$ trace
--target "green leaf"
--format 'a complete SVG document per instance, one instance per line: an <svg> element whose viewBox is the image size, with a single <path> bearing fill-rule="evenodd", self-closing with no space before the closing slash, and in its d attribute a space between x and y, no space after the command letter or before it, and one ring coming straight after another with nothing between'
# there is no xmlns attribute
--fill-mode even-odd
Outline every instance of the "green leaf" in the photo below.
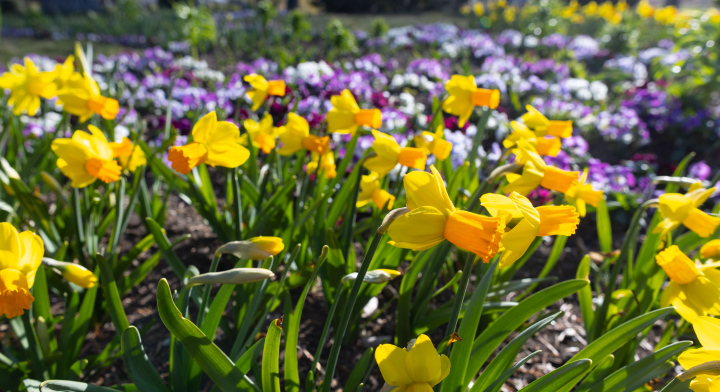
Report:
<svg viewBox="0 0 720 392"><path fill-rule="evenodd" d="M355 364L352 371L347 380L343 388L343 391L354 391L361 386L364 377L372 363L374 351L372 347L366 350L361 357Z"/></svg>
<svg viewBox="0 0 720 392"><path fill-rule="evenodd" d="M683 382L677 378L673 378L671 382L666 385L660 392L692 392L689 386L692 380L687 380Z"/></svg>
<svg viewBox="0 0 720 392"><path fill-rule="evenodd" d="M605 377L611 373L613 369L613 365L615 361L615 357L613 354L609 354L597 365L593 368L590 372L583 380L581 384L577 387L577 391L587 391L587 389L596 383L602 381Z"/></svg>
<svg viewBox="0 0 720 392"><path fill-rule="evenodd" d="M280 342L282 331L281 321L277 319L270 324L264 345L262 361L262 388L263 392L281 392L280 386L279 363L279 356Z"/></svg>
<svg viewBox="0 0 720 392"><path fill-rule="evenodd" d="M174 303L168 282L164 278L158 282L157 293L158 311L164 324L168 329L179 341L199 366L218 387L224 392L236 391L242 384L244 375L224 353L191 321L183 317L180 311Z"/></svg>
<svg viewBox="0 0 720 392"><path fill-rule="evenodd" d="M149 360L144 350L139 331L134 326L130 326L122 333L122 348L124 367L130 378L141 391L168 391L165 385L155 367Z"/></svg>
<svg viewBox="0 0 720 392"><path fill-rule="evenodd" d="M122 304L115 280L112 271L105 258L101 254L96 254L95 259L101 270L101 281L103 289L113 323L119 336L130 326Z"/></svg>
<svg viewBox="0 0 720 392"><path fill-rule="evenodd" d="M120 389L113 389L75 381L49 380L41 383L35 380L25 380L24 383L27 388L28 392L54 392L52 391L61 392L116 392Z"/></svg>
<svg viewBox="0 0 720 392"><path fill-rule="evenodd" d="M172 245L166 234L164 229L154 220L151 218L146 218L146 225L154 237L163 255L173 270L181 280L185 274L185 267L179 258L172 249Z"/></svg>
<svg viewBox="0 0 720 392"><path fill-rule="evenodd" d="M512 374L514 374L518 369L532 358L542 352L541 350L537 350L519 361L496 379L494 381L490 386L482 392L492 392L499 391L502 386Z"/></svg>
<svg viewBox="0 0 720 392"><path fill-rule="evenodd" d="M582 359L561 367L535 381L520 391L525 392L543 392L559 390L561 387L565 387L575 379L590 369L592 365L592 360L586 359Z"/></svg>
<svg viewBox="0 0 720 392"><path fill-rule="evenodd" d="M609 214L606 202L603 198L599 203L596 209L596 213L598 238L600 244L600 248L602 252L608 253L612 251L612 231Z"/></svg>
<svg viewBox="0 0 720 392"><path fill-rule="evenodd" d="M585 326L586 335L587 337L592 329L595 313L594 315L592 300L593 300L591 287L589 285L579 290L578 295L582 315ZM578 265L578 269L576 274L576 278L585 280L589 282L590 265L591 261L589 255L585 255Z"/></svg>

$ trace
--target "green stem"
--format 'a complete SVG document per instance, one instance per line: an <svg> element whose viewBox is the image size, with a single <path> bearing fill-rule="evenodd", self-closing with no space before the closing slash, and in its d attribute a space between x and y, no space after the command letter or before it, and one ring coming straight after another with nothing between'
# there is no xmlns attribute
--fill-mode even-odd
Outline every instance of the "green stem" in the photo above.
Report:
<svg viewBox="0 0 720 392"><path fill-rule="evenodd" d="M473 263L475 259L475 254L469 252L463 269L458 288L458 291L454 299L453 306L446 330L445 336L450 336L455 330L463 303L470 277L472 273Z"/></svg>
<svg viewBox="0 0 720 392"><path fill-rule="evenodd" d="M241 174L238 168L234 168L232 177L234 198L234 206L235 218L233 222L233 225L235 240L242 240L243 213L240 184L241 180Z"/></svg>
<svg viewBox="0 0 720 392"><path fill-rule="evenodd" d="M116 213L116 223L112 235L112 242L108 254L108 260L112 261L122 232L124 213L125 185L125 179L121 177L115 185L116 187L115 207Z"/></svg>
<svg viewBox="0 0 720 392"><path fill-rule="evenodd" d="M209 304L211 288L210 284L206 285L205 284L202 302L198 311L197 325L202 325L206 314L209 309ZM213 273L217 271L221 255L217 253L215 253L212 260L210 268L209 273Z"/></svg>
<svg viewBox="0 0 720 392"><path fill-rule="evenodd" d="M473 139L472 150L469 152L468 161L470 164L470 170L468 170L468 173L477 173L476 161L478 148L481 145L485 135L485 130L491 113L490 109L485 108L477 125L477 129Z"/></svg>
<svg viewBox="0 0 720 392"><path fill-rule="evenodd" d="M356 300L359 294L362 283L379 244L380 240L384 235L384 233L377 232L374 236L371 244L363 259L360 269L356 278L353 284L339 324L334 337L335 342L332 346L326 369L325 379L323 383L323 391L329 392L334 375L338 360L340 351Z"/></svg>

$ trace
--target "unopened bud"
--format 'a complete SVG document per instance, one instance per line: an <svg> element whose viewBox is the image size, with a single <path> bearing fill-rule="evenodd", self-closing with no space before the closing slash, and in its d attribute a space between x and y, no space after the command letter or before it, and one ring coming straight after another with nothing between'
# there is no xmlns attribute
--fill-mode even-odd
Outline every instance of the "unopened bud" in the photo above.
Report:
<svg viewBox="0 0 720 392"><path fill-rule="evenodd" d="M375 270L368 271L363 279L363 282L376 284L389 282L391 280L401 275L400 271L385 269L379 269ZM356 280L358 273L354 272L347 275L342 278L341 285L348 281L352 281Z"/></svg>
<svg viewBox="0 0 720 392"><path fill-rule="evenodd" d="M243 241L235 241L227 243L217 249L216 254L232 254L240 259L259 260L263 260L276 255L284 249L284 246L281 238L277 237L264 237L256 237Z"/></svg>
<svg viewBox="0 0 720 392"><path fill-rule="evenodd" d="M408 213L409 209L406 207L395 209L387 214L379 228L376 230L380 234L384 234L388 229L392 222L402 216Z"/></svg>
<svg viewBox="0 0 720 392"><path fill-rule="evenodd" d="M194 276L188 280L186 287L191 287L206 284L243 284L256 282L264 280L274 276L273 272L269 270L261 268L237 268L226 271L209 273Z"/></svg>
<svg viewBox="0 0 720 392"><path fill-rule="evenodd" d="M58 261L50 258L43 258L43 264L59 271L65 280L84 288L91 288L95 286L98 279L93 273L86 268L78 264Z"/></svg>

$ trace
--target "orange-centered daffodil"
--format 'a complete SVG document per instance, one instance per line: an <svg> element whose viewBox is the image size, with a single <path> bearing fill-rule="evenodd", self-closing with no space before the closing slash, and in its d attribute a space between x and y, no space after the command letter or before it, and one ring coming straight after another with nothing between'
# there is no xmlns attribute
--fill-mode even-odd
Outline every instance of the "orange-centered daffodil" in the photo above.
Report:
<svg viewBox="0 0 720 392"><path fill-rule="evenodd" d="M345 89L340 95L331 96L331 101L333 108L327 115L328 131L332 133L347 134L347 133L354 134L359 126L364 126L376 129L382 125L382 116L379 109L360 109L355 99L349 90Z"/></svg>
<svg viewBox="0 0 720 392"><path fill-rule="evenodd" d="M714 233L720 222L720 218L708 214L702 211L698 208L714 193L715 188L703 189L699 182L690 187L689 191L684 195L676 193L668 193L664 194L659 197L659 207L664 220L657 225L653 231L655 233L659 233L663 236L681 224L702 237L707 237Z"/></svg>
<svg viewBox="0 0 720 392"><path fill-rule="evenodd" d="M375 353L375 357L384 380L390 386L392 391L403 392L430 392L434 386L438 384L449 375L451 363L446 355L439 355L430 338L422 334L405 349L389 344L380 344Z"/></svg>
<svg viewBox="0 0 720 392"><path fill-rule="evenodd" d="M289 113L287 124L278 128L278 135L282 146L277 152L281 155L291 155L303 149L323 155L329 150L329 136L322 137L309 134L309 123L302 117L294 113Z"/></svg>
<svg viewBox="0 0 720 392"><path fill-rule="evenodd" d="M113 150L102 132L96 127L90 124L89 129L90 133L82 131L76 131L71 138L61 138L53 140L51 147L58 157L57 165L64 175L71 179L71 187L82 188L89 185L98 179L106 183L118 181L122 169L113 158Z"/></svg>
<svg viewBox="0 0 720 392"><path fill-rule="evenodd" d="M560 138L540 136L531 130L526 125L513 120L511 123L512 132L503 140L503 146L508 149L515 148L519 140L525 140L534 147L539 155L551 156L556 157L561 148L561 143Z"/></svg>
<svg viewBox="0 0 720 392"><path fill-rule="evenodd" d="M486 194L481 197L482 204L492 216L502 218L505 224L519 220L512 229L506 231L502 238L500 246L504 249L499 261L500 268L509 266L521 257L530 246L535 237L540 237L552 235L562 235L569 236L575 233L579 221L578 214L573 206L542 206L535 208L526 197L514 192L508 197L497 194Z"/></svg>
<svg viewBox="0 0 720 392"><path fill-rule="evenodd" d="M507 173L506 177L509 182L503 189L503 193L509 193L516 192L524 196L529 193L538 186L563 193L567 193L570 189L578 183L579 172L570 172L547 165L534 148L527 140L518 140L516 149L511 150L516 157L517 162L523 164L523 171L521 175L514 173Z"/></svg>
<svg viewBox="0 0 720 392"><path fill-rule="evenodd" d="M356 203L356 207L362 207L372 201L379 209L385 207L389 210L392 209L395 200L394 196L380 187L380 183L378 178L378 174L373 172L369 175L362 176L360 186L361 188L358 194L358 199Z"/></svg>
<svg viewBox="0 0 720 392"><path fill-rule="evenodd" d="M112 142L110 145L113 151L113 157L117 158L123 168L132 172L133 172L139 167L147 164L147 159L142 149L138 146L133 144L127 137L123 137L122 142L118 143Z"/></svg>
<svg viewBox="0 0 720 392"><path fill-rule="evenodd" d="M258 148L266 154L269 154L275 147L279 129L274 125L272 116L267 112L263 117L259 123L251 119L246 119L243 124L247 133L242 135L239 142L246 147L249 139L253 146L253 147Z"/></svg>
<svg viewBox="0 0 720 392"><path fill-rule="evenodd" d="M417 147L425 151L426 154L433 154L438 160L443 161L450 155L452 148L452 143L451 143L444 139L444 125L439 125L437 128L435 133L424 131L420 135L416 135L413 140Z"/></svg>
<svg viewBox="0 0 720 392"><path fill-rule="evenodd" d="M97 114L106 119L115 119L119 109L119 105L117 100L102 96L97 83L90 76L74 73L69 79L63 89L58 92L58 97L63 106L63 110L80 118L80 122L86 122L93 114Z"/></svg>
<svg viewBox="0 0 720 392"><path fill-rule="evenodd" d="M268 96L277 96L284 97L286 93L286 86L284 81L280 80L275 80L267 81L263 76L256 74L251 74L244 77L244 80L250 84L253 88L246 93L253 103L252 110L257 110L265 101Z"/></svg>
<svg viewBox="0 0 720 392"><path fill-rule="evenodd" d="M335 162L335 157L333 151L329 150L321 155L316 152L311 152L311 161L307 164L306 169L307 173L315 173L319 174L324 173L324 177L328 179L334 179L337 175L337 170Z"/></svg>
<svg viewBox="0 0 720 392"><path fill-rule="evenodd" d="M377 172L380 177L387 175L398 163L403 166L420 170L424 170L426 165L427 155L422 149L411 147L401 147L393 137L380 131L372 130L375 140L372 146L376 155L367 159L363 166L372 171Z"/></svg>
<svg viewBox="0 0 720 392"><path fill-rule="evenodd" d="M710 362L720 361L720 319L704 316L693 319L692 324L695 332L702 347L698 349L691 349L686 351L679 355L678 360L680 364L686 371L694 367ZM690 383L690 389L695 392L715 392L720 390L720 374L708 372L697 375Z"/></svg>
<svg viewBox="0 0 720 392"><path fill-rule="evenodd" d="M478 88L477 87L473 76L469 76L453 75L449 81L445 85L446 89L450 95L442 104L442 109L446 112L458 116L458 124L463 127L471 115L474 107L479 106L494 109L498 106L500 98L500 92L496 89L491 90Z"/></svg>
<svg viewBox="0 0 720 392"><path fill-rule="evenodd" d="M240 136L238 127L233 123L226 121L217 121L216 113L213 111L201 118L194 126L192 131L193 141L183 146L172 147L169 151L168 158L172 163L172 168L183 174L188 174L195 167L203 163L213 166L221 166L231 168L240 166L249 158L250 154L248 150L240 144Z"/></svg>
<svg viewBox="0 0 720 392"><path fill-rule="evenodd" d="M536 109L530 105L527 105L526 108L529 112L521 116L525 125L535 133L538 137L549 136L560 138L567 138L571 136L573 131L572 121L568 120L558 121L560 120L549 120L541 113Z"/></svg>
<svg viewBox="0 0 720 392"><path fill-rule="evenodd" d="M579 183L571 187L566 194L567 202L574 203L581 218L586 216L586 204L589 204L594 207L597 207L600 202L603 198L603 192L598 190L593 189L592 184L586 183L589 169L585 168L580 178Z"/></svg>
<svg viewBox="0 0 720 392"><path fill-rule="evenodd" d="M21 315L30 308L34 298L30 291L34 283L36 272L42 262L44 247L42 239L30 231L19 233L10 223L2 222L0 226L0 316L11 318Z"/></svg>
<svg viewBox="0 0 720 392"><path fill-rule="evenodd" d="M446 239L458 247L474 253L487 263L498 252L500 239L504 232L505 224L502 218L484 216L467 211L456 210L448 195L439 172L431 165L431 173L416 171L405 176L404 181L408 212L395 220L389 226L388 233L391 238L390 244L397 247L415 250L427 250Z"/></svg>

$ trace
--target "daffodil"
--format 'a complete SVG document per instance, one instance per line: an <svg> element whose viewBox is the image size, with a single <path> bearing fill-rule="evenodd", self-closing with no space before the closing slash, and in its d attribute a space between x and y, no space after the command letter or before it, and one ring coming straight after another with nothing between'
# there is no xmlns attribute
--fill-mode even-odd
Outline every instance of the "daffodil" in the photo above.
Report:
<svg viewBox="0 0 720 392"><path fill-rule="evenodd" d="M381 188L377 173L372 172L370 175L366 175L361 178L360 188L361 187L356 204L356 207L362 207L366 205L371 201L379 208L387 207L388 210L392 209L395 199L393 195Z"/></svg>
<svg viewBox="0 0 720 392"><path fill-rule="evenodd" d="M503 146L508 149L515 148L519 140L525 140L534 147L539 155L551 156L556 157L561 148L561 143L560 138L540 136L531 130L524 124L513 120L511 123L512 132L503 140Z"/></svg>
<svg viewBox="0 0 720 392"><path fill-rule="evenodd" d="M319 174L324 173L325 178L331 179L336 178L337 174L334 154L332 151L328 151L321 155L315 152L311 152L311 161L307 165L306 169L307 173L315 173Z"/></svg>
<svg viewBox="0 0 720 392"><path fill-rule="evenodd" d="M655 13L655 8L646 0L642 0L637 4L636 11L637 13L640 17L645 19L653 17Z"/></svg>
<svg viewBox="0 0 720 392"><path fill-rule="evenodd" d="M414 142L417 147L425 151L426 154L433 154L438 160L443 161L450 155L452 148L452 143L451 143L444 139L444 125L439 125L437 128L435 133L424 131L421 134L414 137Z"/></svg>
<svg viewBox="0 0 720 392"><path fill-rule="evenodd" d="M581 218L586 216L586 204L589 204L594 207L597 207L600 202L603 198L603 191L593 189L592 184L586 183L588 174L588 170L586 167L583 171L578 184L572 186L566 194L567 202L574 203Z"/></svg>
<svg viewBox="0 0 720 392"><path fill-rule="evenodd" d="M705 259L711 258L712 259L716 259L720 258L720 239L715 239L709 241L703 245L700 249L700 256Z"/></svg>
<svg viewBox="0 0 720 392"><path fill-rule="evenodd" d="M687 321L692 323L695 317L709 315L720 315L720 272L711 265L698 268L695 263L686 256L677 246L672 245L656 255L656 260L670 278L670 282L663 292L661 298L661 306L667 306L672 304L680 315Z"/></svg>
<svg viewBox="0 0 720 392"><path fill-rule="evenodd" d="M33 285L37 270L42 262L44 247L42 239L30 231L19 233L11 224L4 222L0 224L0 316L11 318L24 314L24 310L29 310L34 299L30 291Z"/></svg>
<svg viewBox="0 0 720 392"><path fill-rule="evenodd" d="M473 4L473 11L476 16L482 16L484 13L484 7L482 3L483 2L477 2Z"/></svg>
<svg viewBox="0 0 720 392"><path fill-rule="evenodd" d="M55 82L56 72L40 72L31 59L25 56L24 61L24 66L19 64L13 64L8 72L3 73L0 77L0 89L7 89L12 90L8 99L8 105L13 108L13 114L20 115L23 111L32 117L36 114L40 107L40 98L51 99L57 94L57 88Z"/></svg>
<svg viewBox="0 0 720 392"><path fill-rule="evenodd" d="M76 131L71 138L60 138L53 141L51 147L58 157L57 165L63 174L71 179L71 187L82 188L89 185L98 179L106 183L114 182L118 180L121 173L121 168L113 158L113 151L102 132L96 127L90 124L89 129L90 133L82 131Z"/></svg>
<svg viewBox="0 0 720 392"><path fill-rule="evenodd" d="M331 101L333 108L327 115L328 131L332 133L347 134L354 134L359 126L364 126L376 129L382 125L382 116L379 109L360 109L356 101L350 91L346 89L339 95L335 95L331 97Z"/></svg>
<svg viewBox="0 0 720 392"><path fill-rule="evenodd" d="M662 24L667 25L674 23L679 12L677 8L671 5L658 9L654 14L654 17L656 21Z"/></svg>
<svg viewBox="0 0 720 392"><path fill-rule="evenodd" d="M106 119L114 119L118 113L119 107L118 101L114 99L102 96L99 88L96 82L89 76L76 73L67 81L65 88L58 92L58 97L63 106L63 110L70 114L78 116L81 122L87 121L93 114L97 114Z"/></svg>
<svg viewBox="0 0 720 392"><path fill-rule="evenodd" d="M266 236L260 236L241 241L235 241L227 243L217 249L216 254L232 254L240 259L259 260L263 260L278 254L284 249L284 245L282 239L278 237Z"/></svg>
<svg viewBox="0 0 720 392"><path fill-rule="evenodd" d="M244 122L244 127L247 133L242 135L240 139L241 144L247 146L249 139L254 147L258 148L266 154L269 154L275 147L279 129L274 127L272 115L266 113L259 123L251 119L246 119Z"/></svg>
<svg viewBox="0 0 720 392"><path fill-rule="evenodd" d="M530 105L527 105L526 108L529 112L521 116L524 124L538 136L551 136L561 138L567 138L571 136L573 131L572 121L568 120L549 120L541 113L536 109Z"/></svg>
<svg viewBox="0 0 720 392"><path fill-rule="evenodd" d="M256 74L251 74L244 77L244 80L252 86L253 88L246 93L253 103L252 110L257 110L265 101L268 96L277 96L284 97L286 93L286 86L284 81L280 80L275 80L267 81L263 76Z"/></svg>
<svg viewBox="0 0 720 392"><path fill-rule="evenodd" d="M217 121L216 113L213 111L201 118L194 126L192 130L193 141L184 146L176 146L169 149L168 158L172 163L172 168L183 174L187 174L196 166L203 163L213 166L221 166L231 168L240 166L249 158L250 154L248 150L240 144L239 128L234 124L227 121Z"/></svg>
<svg viewBox="0 0 720 392"><path fill-rule="evenodd" d="M516 192L522 195L527 195L538 186L563 193L568 193L569 190L578 183L579 172L574 171L570 172L547 165L534 148L527 140L519 140L516 147L513 151L516 157L517 162L523 164L523 169L522 174L511 173L507 173L506 177L509 183L503 189L503 193L509 193Z"/></svg>
<svg viewBox="0 0 720 392"><path fill-rule="evenodd" d="M56 77L55 82L57 86L57 90L60 91L67 86L69 81L75 74L74 59L75 59L73 55L69 55L63 63L64 64L57 64L55 67L55 71Z"/></svg>
<svg viewBox="0 0 720 392"><path fill-rule="evenodd" d="M48 258L43 258L42 260L43 264L56 270L62 275L64 279L77 285L84 288L91 288L95 286L98 279L93 273L86 268L78 264L66 262L63 262Z"/></svg>
<svg viewBox="0 0 720 392"><path fill-rule="evenodd" d="M486 263L498 252L500 239L504 231L505 225L502 218L484 216L467 211L457 210L451 202L439 172L431 165L431 173L416 171L405 176L404 181L408 212L394 220L390 225L388 231L391 238L390 244L397 247L415 250L426 250L445 240L447 240L458 247L476 254Z"/></svg>
<svg viewBox="0 0 720 392"><path fill-rule="evenodd" d="M322 155L329 150L329 136L322 137L309 134L309 123L302 117L294 113L289 113L287 124L278 128L278 135L282 145L277 152L281 155L291 155L303 149L311 152L315 152Z"/></svg>
<svg viewBox="0 0 720 392"><path fill-rule="evenodd" d="M598 4L594 1L590 1L583 9L583 12L588 16L594 16L597 12L598 8Z"/></svg>
<svg viewBox="0 0 720 392"><path fill-rule="evenodd" d="M492 90L477 88L475 81L473 76L469 76L453 75L449 81L445 85L446 89L450 95L442 104L442 109L446 112L458 116L458 124L463 127L471 115L474 107L479 106L494 109L498 106L500 98L500 92L496 89Z"/></svg>
<svg viewBox="0 0 720 392"><path fill-rule="evenodd" d="M439 355L430 338L422 334L405 349L389 344L380 344L375 353L375 358L384 380L395 392L430 392L434 386L438 384L449 375L451 363L447 355Z"/></svg>
<svg viewBox="0 0 720 392"><path fill-rule="evenodd" d="M541 237L553 235L560 235L569 236L574 234L579 223L578 214L573 206L542 206L535 208L527 198L518 193L514 192L508 197L497 194L486 194L481 197L482 204L492 216L502 218L505 224L518 221L514 227L503 235L500 244L503 249L499 262L499 268L507 267L523 256L531 244L535 237Z"/></svg>
<svg viewBox="0 0 720 392"><path fill-rule="evenodd" d="M653 231L655 233L659 233L663 236L681 224L702 237L707 237L714 233L720 222L720 218L708 214L702 211L698 208L714 193L715 188L703 189L698 182L689 189L688 194L668 193L664 194L659 197L659 206L664 220L657 225Z"/></svg>
<svg viewBox="0 0 720 392"><path fill-rule="evenodd" d="M720 361L720 319L704 316L692 319L692 324L695 332L702 347L698 349L691 349L686 351L679 355L678 360L680 364L686 371L697 366L710 362ZM701 373L690 382L690 389L695 392L715 392L720 390L720 376L715 373Z"/></svg>
<svg viewBox="0 0 720 392"><path fill-rule="evenodd" d="M123 137L122 142L118 143L112 142L110 145L113 151L113 157L117 158L123 168L132 172L133 172L139 167L147 164L147 160L143 151L139 146L133 145L131 141L127 137Z"/></svg>
<svg viewBox="0 0 720 392"><path fill-rule="evenodd" d="M375 140L372 146L376 155L367 159L363 166L372 171L377 172L380 177L387 175L397 164L411 168L420 170L424 170L426 165L427 155L422 149L413 147L401 147L393 137L380 131L372 130Z"/></svg>

